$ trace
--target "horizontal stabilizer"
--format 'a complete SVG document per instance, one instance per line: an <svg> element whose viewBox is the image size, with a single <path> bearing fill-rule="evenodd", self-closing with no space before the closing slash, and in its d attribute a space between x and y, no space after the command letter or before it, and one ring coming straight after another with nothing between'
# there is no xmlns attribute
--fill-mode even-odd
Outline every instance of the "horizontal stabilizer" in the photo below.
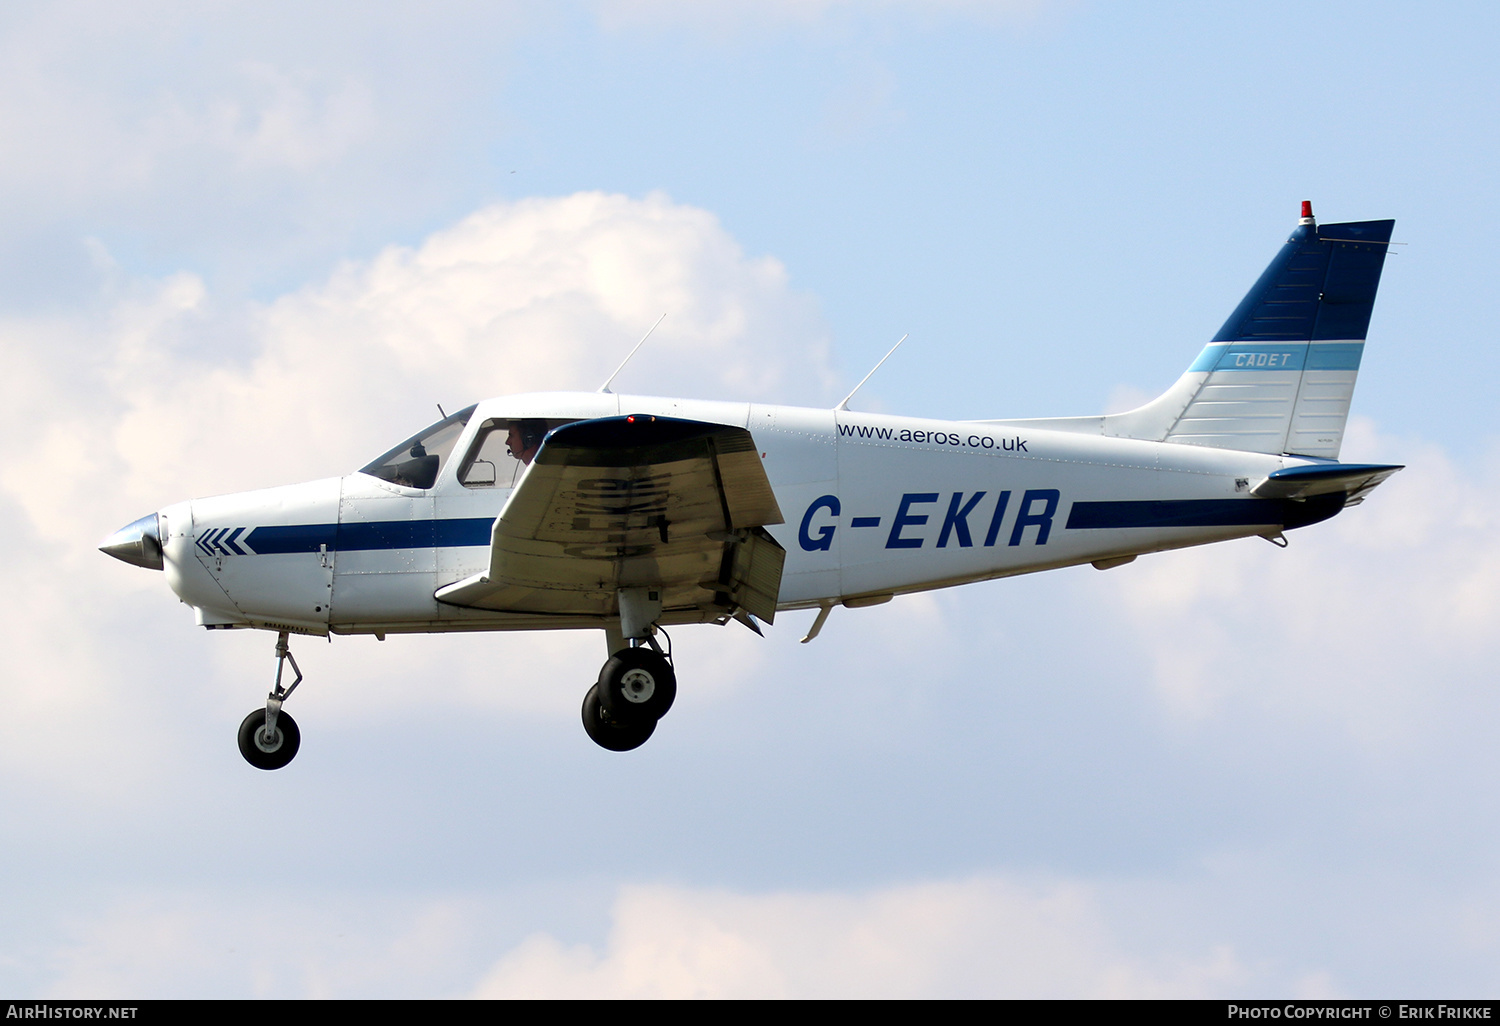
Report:
<svg viewBox="0 0 1500 1026"><path fill-rule="evenodd" d="M1401 469L1402 465L1332 464L1291 467L1274 472L1252 489L1250 493L1258 497L1301 500L1320 495L1343 493L1346 497L1346 506L1360 502L1369 491Z"/></svg>

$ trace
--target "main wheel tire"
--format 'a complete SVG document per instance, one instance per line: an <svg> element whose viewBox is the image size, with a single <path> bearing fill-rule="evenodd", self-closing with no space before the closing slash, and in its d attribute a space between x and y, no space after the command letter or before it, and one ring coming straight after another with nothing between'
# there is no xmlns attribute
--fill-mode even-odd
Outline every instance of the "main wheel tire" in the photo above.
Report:
<svg viewBox="0 0 1500 1026"><path fill-rule="evenodd" d="M272 770L284 767L295 757L300 746L300 731L291 716L284 711L277 713L275 737L267 737L265 731L265 708L254 711L245 718L239 729L238 742L241 753L249 764L259 769Z"/></svg>
<svg viewBox="0 0 1500 1026"><path fill-rule="evenodd" d="M654 722L666 714L674 702L676 691L675 674L666 658L651 648L640 647L623 649L605 662L598 679L599 701L607 717L618 723L635 723Z"/></svg>
<svg viewBox="0 0 1500 1026"><path fill-rule="evenodd" d="M656 719L651 719L641 723L619 723L612 720L603 712L599 699L600 688L596 684L587 691L582 708L582 717L584 728L591 740L607 750L619 752L629 751L639 747L652 735L656 727Z"/></svg>

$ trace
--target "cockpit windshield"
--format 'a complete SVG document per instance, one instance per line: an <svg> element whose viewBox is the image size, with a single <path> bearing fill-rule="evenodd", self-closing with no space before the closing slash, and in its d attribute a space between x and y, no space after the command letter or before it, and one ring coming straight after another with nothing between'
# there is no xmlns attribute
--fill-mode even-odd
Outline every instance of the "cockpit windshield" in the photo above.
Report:
<svg viewBox="0 0 1500 1026"><path fill-rule="evenodd" d="M385 481L410 488L427 489L433 487L452 450L477 406L472 405L433 425L399 445L359 471Z"/></svg>

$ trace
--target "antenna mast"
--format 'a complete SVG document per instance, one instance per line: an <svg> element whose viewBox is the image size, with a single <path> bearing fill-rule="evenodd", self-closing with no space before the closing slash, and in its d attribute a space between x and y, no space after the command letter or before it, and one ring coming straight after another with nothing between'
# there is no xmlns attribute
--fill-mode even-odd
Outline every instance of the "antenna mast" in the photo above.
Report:
<svg viewBox="0 0 1500 1026"><path fill-rule="evenodd" d="M843 411L848 409L848 404L855 394L870 378L909 336L907 332L891 349L834 409L836 411Z"/></svg>
<svg viewBox="0 0 1500 1026"><path fill-rule="evenodd" d="M602 394L610 394L610 385L617 376L644 343L656 329L667 314L664 312L615 370L597 391Z"/></svg>

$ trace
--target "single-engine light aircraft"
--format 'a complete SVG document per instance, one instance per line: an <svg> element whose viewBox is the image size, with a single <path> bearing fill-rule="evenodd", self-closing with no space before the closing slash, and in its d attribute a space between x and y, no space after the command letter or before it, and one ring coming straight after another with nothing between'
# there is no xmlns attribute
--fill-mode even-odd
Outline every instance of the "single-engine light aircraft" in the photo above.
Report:
<svg viewBox="0 0 1500 1026"><path fill-rule="evenodd" d="M104 541L102 552L158 571L206 629L253 628L277 632L275 688L239 727L239 748L253 767L275 770L291 761L301 741L283 704L303 678L289 647L289 636L589 628L603 630L608 658L583 702L587 736L606 749L625 752L645 743L674 702L677 678L663 626L738 621L756 632L783 610L819 610L804 642L816 636L834 606L870 607L902 594L1081 564L1110 569L1148 553L1257 535L1284 546L1284 531L1322 521L1357 503L1401 466L1340 463L1339 453L1393 220L1317 225L1305 201L1298 226L1216 335L1164 395L1129 413L1056 419L936 421L827 409L617 395L610 392L530 394L485 400L440 420L348 476L174 504L136 521Z"/></svg>

